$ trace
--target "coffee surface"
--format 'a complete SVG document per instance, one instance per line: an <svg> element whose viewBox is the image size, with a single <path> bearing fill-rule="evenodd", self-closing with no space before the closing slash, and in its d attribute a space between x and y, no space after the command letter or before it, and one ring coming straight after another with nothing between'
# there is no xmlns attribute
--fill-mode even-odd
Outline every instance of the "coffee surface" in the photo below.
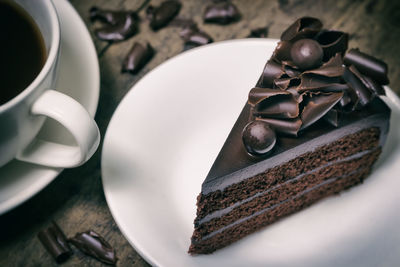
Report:
<svg viewBox="0 0 400 267"><path fill-rule="evenodd" d="M4 104L20 93L34 80L41 70L46 59L46 51L43 38L38 27L29 14L21 7L15 3L8 1L0 0L0 105Z"/></svg>

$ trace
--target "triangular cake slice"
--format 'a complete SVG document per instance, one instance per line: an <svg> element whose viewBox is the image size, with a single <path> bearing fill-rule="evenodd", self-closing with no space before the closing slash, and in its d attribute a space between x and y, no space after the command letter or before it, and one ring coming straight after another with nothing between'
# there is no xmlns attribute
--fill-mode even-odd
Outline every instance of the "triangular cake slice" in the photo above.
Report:
<svg viewBox="0 0 400 267"><path fill-rule="evenodd" d="M297 20L283 33L272 57L268 60L256 85L249 93L249 98L202 185L201 192L197 199L197 216L194 222L195 227L189 250L190 254L207 254L226 246L282 218L313 204L323 198L340 192L362 182L368 175L381 152L389 129L390 109L378 96L384 94L383 85L388 83L386 63L354 49L347 51L347 34L339 31L323 30L321 22L316 18L305 17Z"/></svg>

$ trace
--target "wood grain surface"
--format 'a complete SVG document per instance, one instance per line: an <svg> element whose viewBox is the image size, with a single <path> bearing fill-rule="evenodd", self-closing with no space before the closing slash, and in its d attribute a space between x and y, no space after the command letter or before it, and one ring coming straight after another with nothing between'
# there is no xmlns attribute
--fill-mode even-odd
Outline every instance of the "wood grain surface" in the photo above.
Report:
<svg viewBox="0 0 400 267"><path fill-rule="evenodd" d="M123 236L113 220L104 197L101 180L101 168L100 163L101 147L86 164L78 168L65 170L47 187L31 199L17 208L0 217L0 266L53 266L57 265L38 240L37 233L55 220L65 232L67 236L73 236L76 232L92 229L101 234L116 249L119 260L116 266L147 266L147 264L131 246ZM315 16L322 20L326 28L333 28L351 33L349 47L356 47L387 62L389 66L390 87L400 95L400 1L384 0L354 0L274 0L233 0L242 14L242 19L238 22L227 26L205 25L202 20L202 13L209 0L182 0L183 6L178 17L194 19L202 30L210 34L215 41L239 38L245 38L252 29L269 25L269 37L278 38L283 30L297 18L301 16ZM130 88L148 72L166 60L182 52L183 43L179 36L179 29L170 27L154 32L150 29L143 9L139 14L142 20L139 33L126 41L109 46L95 37L93 31L97 24L92 24L89 19L89 9L93 6L110 9L136 9L142 4L142 0L70 0L72 4L83 19L92 35L99 57L101 76L100 101L95 119L103 136L113 113L121 100ZM157 52L154 57L137 75L121 74L121 62L132 45L135 41L150 42ZM99 266L103 264L75 250L74 255L62 266ZM158 5L161 0L152 0L151 4Z"/></svg>

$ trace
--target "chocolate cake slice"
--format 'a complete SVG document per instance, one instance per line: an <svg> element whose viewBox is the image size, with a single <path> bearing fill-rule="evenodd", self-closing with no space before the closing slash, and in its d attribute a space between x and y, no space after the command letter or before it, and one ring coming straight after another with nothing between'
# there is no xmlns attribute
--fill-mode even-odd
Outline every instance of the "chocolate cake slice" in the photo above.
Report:
<svg viewBox="0 0 400 267"><path fill-rule="evenodd" d="M197 216L194 221L194 231L189 250L189 254L207 254L226 246L282 218L313 204L323 198L340 192L362 182L368 175L381 152L389 129L390 109L378 96L384 94L383 85L388 83L386 63L354 49L347 50L348 34L339 31L323 30L321 22L316 18L305 17L297 20L284 32L272 56L267 62L255 87L250 90L248 100L232 129L205 180L197 200Z"/></svg>

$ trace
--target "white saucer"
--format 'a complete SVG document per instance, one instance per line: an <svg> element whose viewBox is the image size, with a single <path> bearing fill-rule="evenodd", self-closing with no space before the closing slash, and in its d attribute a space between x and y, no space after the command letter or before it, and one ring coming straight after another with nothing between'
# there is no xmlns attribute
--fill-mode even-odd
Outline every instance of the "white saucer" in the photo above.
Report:
<svg viewBox="0 0 400 267"><path fill-rule="evenodd" d="M99 98L99 66L96 51L88 31L84 23L78 14L68 1L64 0L53 0L59 15L61 28L61 52L59 64L59 74L56 89L72 97L82 104L94 118ZM38 192L51 182L62 170L44 167L15 160L0 168L0 214L4 213L27 200ZM52 121L47 121L39 134L41 138L60 142L67 144L74 142L68 132ZM48 136L52 136L51 140Z"/></svg>
<svg viewBox="0 0 400 267"><path fill-rule="evenodd" d="M353 188L337 197L332 197L268 227L210 255L190 256L187 252L192 234L196 208L196 198L200 191L201 185L232 126L246 101L249 89L254 85L266 61L270 57L277 40L247 39L221 42L190 50L167 61L146 75L129 91L118 107L110 122L104 141L102 160L102 176L105 195L112 214L120 229L132 246L151 264L158 266L396 266L400 260L400 214L398 210L400 199L400 127L400 99L388 88L385 99L392 109L391 130L382 156L371 175L362 185Z"/></svg>

